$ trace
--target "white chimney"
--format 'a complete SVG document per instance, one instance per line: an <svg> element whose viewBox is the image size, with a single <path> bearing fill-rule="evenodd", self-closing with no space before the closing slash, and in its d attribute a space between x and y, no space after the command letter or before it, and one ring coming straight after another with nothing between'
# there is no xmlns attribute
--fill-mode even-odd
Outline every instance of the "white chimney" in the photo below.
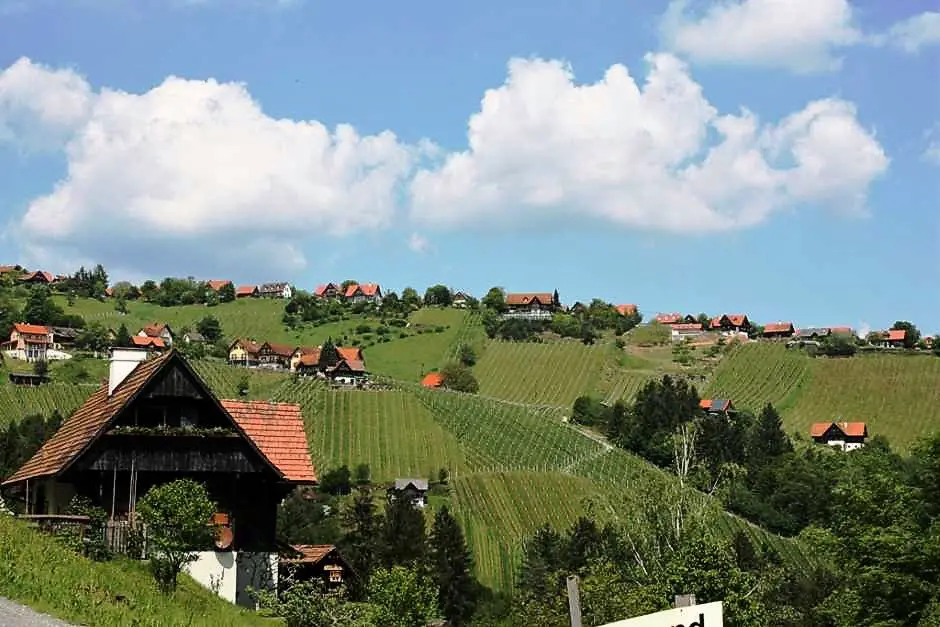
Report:
<svg viewBox="0 0 940 627"><path fill-rule="evenodd" d="M109 374L108 395L111 396L117 387L122 383L138 364L144 361L148 358L148 350L143 348L112 348L111 351Z"/></svg>

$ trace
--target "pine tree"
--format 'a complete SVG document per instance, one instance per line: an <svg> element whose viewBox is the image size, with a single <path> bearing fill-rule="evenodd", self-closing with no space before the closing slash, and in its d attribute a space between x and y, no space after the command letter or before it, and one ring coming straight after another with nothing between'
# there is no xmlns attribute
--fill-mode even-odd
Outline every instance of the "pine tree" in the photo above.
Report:
<svg viewBox="0 0 940 627"><path fill-rule="evenodd" d="M389 500L386 506L384 523L381 533L381 562L387 569L398 565L410 567L421 562L424 556L425 544L425 522L423 512L414 506L410 499L401 496Z"/></svg>
<svg viewBox="0 0 940 627"><path fill-rule="evenodd" d="M131 337L126 325L122 323L117 332L115 340L115 345L119 347L128 347L132 345Z"/></svg>
<svg viewBox="0 0 940 627"><path fill-rule="evenodd" d="M429 565L432 576L439 589L439 606L446 619L452 624L458 626L466 623L473 613L475 605L476 584L471 573L473 564L471 554L466 544L461 528L446 506L443 506L435 515L429 539Z"/></svg>
<svg viewBox="0 0 940 627"><path fill-rule="evenodd" d="M792 445L784 430L781 417L772 404L767 403L762 410L753 431L748 452L748 459L752 467L758 466L793 450Z"/></svg>
<svg viewBox="0 0 940 627"><path fill-rule="evenodd" d="M564 559L564 563L567 573L571 574L579 572L585 567L600 545L601 536L596 524L592 519L581 516L570 530Z"/></svg>
<svg viewBox="0 0 940 627"><path fill-rule="evenodd" d="M334 366L339 362L340 358L338 351L333 343L332 338L328 338L320 348L319 365L320 369Z"/></svg>
<svg viewBox="0 0 940 627"><path fill-rule="evenodd" d="M546 524L538 530L525 544L523 550L523 559L518 586L520 592L537 597L547 595L554 591L555 586L558 582L559 574L563 566L561 556L562 538L550 525Z"/></svg>
<svg viewBox="0 0 940 627"><path fill-rule="evenodd" d="M382 523L377 517L375 505L369 490L362 488L348 507L343 510L341 523L345 534L340 544L340 550L358 576L350 590L353 597L358 597L366 588L377 557L378 549L378 536Z"/></svg>

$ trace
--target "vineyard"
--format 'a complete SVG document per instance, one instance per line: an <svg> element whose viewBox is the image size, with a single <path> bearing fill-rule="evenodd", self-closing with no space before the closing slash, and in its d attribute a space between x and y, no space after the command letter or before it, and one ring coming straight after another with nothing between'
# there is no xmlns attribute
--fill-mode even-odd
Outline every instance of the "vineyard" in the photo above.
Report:
<svg viewBox="0 0 940 627"><path fill-rule="evenodd" d="M369 464L373 480L386 483L400 477L427 478L436 474L440 468L446 468L453 477L459 477L467 472L468 466L458 441L438 425L414 395L397 390L379 391L330 391L315 383L301 382L284 388L276 396L274 400L299 403L303 408L311 452L320 473L344 464L352 468L361 463Z"/></svg>
<svg viewBox="0 0 940 627"><path fill-rule="evenodd" d="M811 361L811 376L795 403L782 412L788 428L806 433L811 423L836 420L863 421L867 423L870 435L885 435L893 447L904 450L918 438L929 434L940 428L940 358L926 356L860 355L847 359L815 359Z"/></svg>
<svg viewBox="0 0 940 627"><path fill-rule="evenodd" d="M511 342L495 341L487 344L485 352L473 370L480 384L480 395L530 404L569 407L577 397L592 390L604 367L608 354L603 345L588 346L572 341L548 343Z"/></svg>
<svg viewBox="0 0 940 627"><path fill-rule="evenodd" d="M47 416L56 410L64 417L71 415L96 389L97 385L77 384L59 384L53 383L35 387L24 387L0 384L0 425L4 425L13 420L19 420L30 414L42 414Z"/></svg>
<svg viewBox="0 0 940 627"><path fill-rule="evenodd" d="M202 360L191 362L197 372L219 398L239 398L239 383L246 377L248 381L248 390L247 399L268 399L282 386L290 382L290 376L283 373L262 371L255 369L242 368L215 361Z"/></svg>
<svg viewBox="0 0 940 627"><path fill-rule="evenodd" d="M454 510L464 528L475 559L476 573L483 584L499 589L507 589L511 586L521 555L522 542L546 522L560 530L566 529L584 512L587 499L604 501L604 495L588 480L558 473L545 473L518 471L506 473L482 473L466 476L452 482Z"/></svg>
<svg viewBox="0 0 940 627"><path fill-rule="evenodd" d="M719 364L702 394L709 398L731 398L736 406L758 412L768 401L784 411L801 394L811 373L812 360L799 351L787 349L782 344L766 343L749 343L737 347L726 357Z"/></svg>
<svg viewBox="0 0 940 627"><path fill-rule="evenodd" d="M612 403L618 400L632 401L639 390L650 380L656 378L660 374L646 371L636 371L608 368L599 387L606 403Z"/></svg>

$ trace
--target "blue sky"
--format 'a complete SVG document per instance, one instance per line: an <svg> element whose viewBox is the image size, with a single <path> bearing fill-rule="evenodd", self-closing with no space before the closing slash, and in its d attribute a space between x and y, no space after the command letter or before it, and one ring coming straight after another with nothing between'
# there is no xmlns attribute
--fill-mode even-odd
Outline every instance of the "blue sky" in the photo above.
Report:
<svg viewBox="0 0 940 627"><path fill-rule="evenodd" d="M770 0L521 2L397 3L233 0L119 2L115 0L0 2L0 211L2 263L18 262L56 272L71 272L79 263L102 262L116 279L188 275L248 282L285 279L307 288L324 281L354 278L398 289L441 282L478 294L494 284L515 291L559 290L565 302L596 297L639 304L641 311L746 312L757 320L879 328L909 318L928 332L940 331L940 1L795 0L786 7Z"/></svg>

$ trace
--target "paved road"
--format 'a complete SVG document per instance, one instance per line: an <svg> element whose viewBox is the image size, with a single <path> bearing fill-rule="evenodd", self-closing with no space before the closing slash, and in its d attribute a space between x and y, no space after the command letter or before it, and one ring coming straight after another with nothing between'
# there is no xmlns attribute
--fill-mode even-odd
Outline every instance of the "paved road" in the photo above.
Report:
<svg viewBox="0 0 940 627"><path fill-rule="evenodd" d="M71 627L68 623L63 622L46 615L36 612L29 608L2 597L0 597L0 624L4 627Z"/></svg>

